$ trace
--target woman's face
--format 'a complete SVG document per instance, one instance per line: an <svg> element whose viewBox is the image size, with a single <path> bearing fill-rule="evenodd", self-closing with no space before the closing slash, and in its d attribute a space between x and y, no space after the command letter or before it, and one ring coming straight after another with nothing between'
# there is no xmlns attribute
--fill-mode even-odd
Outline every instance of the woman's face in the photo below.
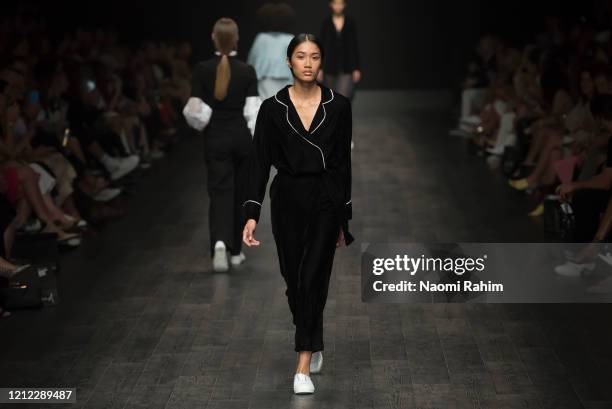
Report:
<svg viewBox="0 0 612 409"><path fill-rule="evenodd" d="M316 81L317 76L321 66L321 54L317 45L313 42L309 41L305 41L298 45L293 52L289 63L294 75L298 80L306 82Z"/></svg>
<svg viewBox="0 0 612 409"><path fill-rule="evenodd" d="M580 84L581 92L585 95L589 97L593 96L595 90L595 86L592 78L589 72L585 71L581 73L581 80Z"/></svg>
<svg viewBox="0 0 612 409"><path fill-rule="evenodd" d="M341 14L343 13L346 6L345 1L343 0L334 0L330 1L330 7L333 13L337 15Z"/></svg>

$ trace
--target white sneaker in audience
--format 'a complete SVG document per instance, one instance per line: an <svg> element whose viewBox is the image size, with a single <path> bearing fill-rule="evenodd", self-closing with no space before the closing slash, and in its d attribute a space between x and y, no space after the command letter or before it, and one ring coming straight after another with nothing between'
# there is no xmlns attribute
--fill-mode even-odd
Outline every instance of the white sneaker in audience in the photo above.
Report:
<svg viewBox="0 0 612 409"><path fill-rule="evenodd" d="M321 371L323 362L323 358L322 351L318 351L313 353L311 358L310 365L310 373L313 374L319 373Z"/></svg>
<svg viewBox="0 0 612 409"><path fill-rule="evenodd" d="M458 128L451 130L449 133L450 136L455 136L466 137L470 136L470 133L462 129Z"/></svg>
<svg viewBox="0 0 612 409"><path fill-rule="evenodd" d="M215 243L213 261L213 270L216 272L226 272L229 268L226 247L223 241L220 240Z"/></svg>
<svg viewBox="0 0 612 409"><path fill-rule="evenodd" d="M245 261L246 258L243 252L241 252L237 255L231 255L230 260L231 265L233 266L237 266L241 264Z"/></svg>
<svg viewBox="0 0 612 409"><path fill-rule="evenodd" d="M599 257L607 264L611 266L612 266L612 254L608 252L604 255L605 254L598 254Z"/></svg>
<svg viewBox="0 0 612 409"><path fill-rule="evenodd" d="M585 263L576 263L568 260L565 264L557 266L554 269L557 274L568 277L579 277L585 270L592 271L594 270L596 266L595 262Z"/></svg>
<svg viewBox="0 0 612 409"><path fill-rule="evenodd" d="M161 159L165 157L165 153L161 150L159 149L155 149L151 151L150 155L151 159Z"/></svg>
<svg viewBox="0 0 612 409"><path fill-rule="evenodd" d="M459 122L462 123L472 125L478 125L481 123L481 119L480 116L476 115L468 115L470 116L462 117L460 118Z"/></svg>
<svg viewBox="0 0 612 409"><path fill-rule="evenodd" d="M313 393L315 389L311 379L308 375L300 373L296 373L294 377L294 394L309 394Z"/></svg>
<svg viewBox="0 0 612 409"><path fill-rule="evenodd" d="M140 160L139 156L135 155L131 155L124 158L116 158L110 157L103 162L106 168L111 175L111 180L117 180L131 172L138 166Z"/></svg>
<svg viewBox="0 0 612 409"><path fill-rule="evenodd" d="M489 168L489 169L493 170L498 168L500 166L501 162L501 156L499 155L489 155L486 159L487 164Z"/></svg>
<svg viewBox="0 0 612 409"><path fill-rule="evenodd" d="M123 192L121 188L105 188L99 192L94 196L94 200L101 202L107 202L113 199Z"/></svg>

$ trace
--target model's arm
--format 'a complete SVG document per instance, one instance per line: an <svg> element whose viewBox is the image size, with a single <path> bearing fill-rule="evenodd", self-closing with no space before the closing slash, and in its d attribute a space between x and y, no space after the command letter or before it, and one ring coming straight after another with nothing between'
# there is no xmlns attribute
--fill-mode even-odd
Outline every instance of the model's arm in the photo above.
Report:
<svg viewBox="0 0 612 409"><path fill-rule="evenodd" d="M352 182L351 147L352 135L352 108L350 102L349 102L345 111L343 121L342 121L344 129L344 136L341 152L341 163L344 182L344 189L345 195L344 199L345 217L346 221L352 219L352 201L351 196L352 190L351 186Z"/></svg>
<svg viewBox="0 0 612 409"><path fill-rule="evenodd" d="M199 131L203 130L208 124L212 115L212 108L203 101L203 78L202 67L196 66L193 73L191 89L191 96L183 109L183 114L188 124L193 128Z"/></svg>
<svg viewBox="0 0 612 409"><path fill-rule="evenodd" d="M355 65L355 69L360 71L361 70L360 61L359 44L358 40L357 27L354 20L352 18L351 20L352 30L351 30L353 38L352 44L353 44L354 59Z"/></svg>
<svg viewBox="0 0 612 409"><path fill-rule="evenodd" d="M249 160L249 182L248 182L246 199L243 204L244 214L246 220L252 219L258 222L260 217L261 207L264 199L271 166L271 160L269 142L269 136L265 130L269 128L267 124L268 119L266 103L263 103L260 109L257 116Z"/></svg>
<svg viewBox="0 0 612 409"><path fill-rule="evenodd" d="M257 78L255 70L252 66L249 66L249 85L247 91L245 102L243 109L243 115L245 119L252 136L254 133L255 125L260 106L262 101L258 93L258 87Z"/></svg>

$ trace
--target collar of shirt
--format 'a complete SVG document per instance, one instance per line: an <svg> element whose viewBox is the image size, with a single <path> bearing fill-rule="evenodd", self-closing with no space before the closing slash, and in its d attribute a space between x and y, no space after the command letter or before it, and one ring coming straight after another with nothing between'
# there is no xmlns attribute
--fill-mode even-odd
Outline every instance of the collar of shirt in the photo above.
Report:
<svg viewBox="0 0 612 409"><path fill-rule="evenodd" d="M232 50L228 55L229 56L235 56L237 55L237 51L236 50ZM215 51L215 55L219 56L220 55L222 54L218 51Z"/></svg>

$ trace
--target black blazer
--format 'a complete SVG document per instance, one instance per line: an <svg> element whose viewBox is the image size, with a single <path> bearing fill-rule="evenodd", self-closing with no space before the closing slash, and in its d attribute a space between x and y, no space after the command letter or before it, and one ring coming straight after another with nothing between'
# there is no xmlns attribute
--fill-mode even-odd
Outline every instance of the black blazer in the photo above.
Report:
<svg viewBox="0 0 612 409"><path fill-rule="evenodd" d="M274 96L263 101L257 117L250 157L249 176L246 199L243 204L245 221L251 218L258 221L268 182L271 165L275 166L279 172L295 178L304 175L319 175L337 210L347 245L354 240L348 229L348 222L352 217L351 182L351 162L352 114L351 103L347 98L320 84L323 97L314 117L309 131L305 130L296 109L289 98L288 84ZM308 205L313 199L309 193L296 189L286 194L293 194L300 202ZM269 190L273 198L274 182Z"/></svg>
<svg viewBox="0 0 612 409"><path fill-rule="evenodd" d="M360 69L360 58L357 37L357 30L354 20L349 16L345 14L345 19L343 27L339 34L337 32L332 20L331 14L325 18L322 24L320 32L320 38L324 47L323 70L325 73L336 74L342 71L349 73L356 69Z"/></svg>

